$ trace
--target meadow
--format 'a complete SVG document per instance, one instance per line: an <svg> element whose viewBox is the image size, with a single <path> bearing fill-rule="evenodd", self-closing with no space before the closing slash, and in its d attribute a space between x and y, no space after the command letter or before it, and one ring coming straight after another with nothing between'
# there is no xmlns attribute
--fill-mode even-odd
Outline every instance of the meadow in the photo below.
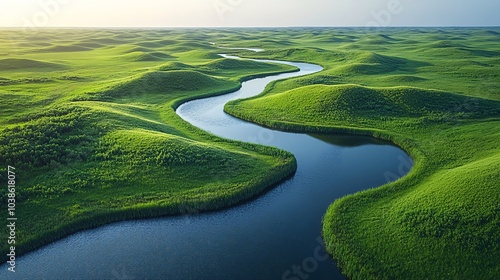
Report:
<svg viewBox="0 0 500 280"><path fill-rule="evenodd" d="M361 29L339 30L317 30L296 35L294 40L276 43L283 45L288 42L289 48L278 48L247 56L311 62L322 65L326 70L310 76L273 83L261 95L249 100L238 100L226 105L225 110L238 117L270 127L301 132L346 133L372 136L389 140L405 149L416 162L408 176L384 186L347 196L334 202L324 216L323 237L328 250L337 261L343 272L351 279L496 279L500 273L500 133L500 29L448 28L408 29L383 29L376 32ZM388 181L394 178L396 174L388 174Z"/></svg>
<svg viewBox="0 0 500 280"><path fill-rule="evenodd" d="M6 182L7 164L17 168L18 253L22 254L77 231L120 220L200 212L224 208L256 196L295 172L296 163L292 154L272 148L220 139L186 123L175 114L175 108L187 100L230 92L240 87L241 82L253 77L297 70L283 65L224 59L216 54L223 52L250 58L276 59L320 64L325 70L315 74L271 83L261 95L249 100L239 100L226 105L225 110L232 115L273 128L312 133L341 133L367 135L389 140L405 149L416 162L408 176L383 186L347 196L333 203L324 217L323 237L330 252L349 279L495 279L500 273L500 148L500 78L500 28L404 28L368 29L346 28L289 28L285 29L63 30L39 30L36 34L2 29L0 47L0 182ZM264 48L263 52L221 49L216 46ZM6 188L1 188L2 197L6 197ZM0 248L5 252L7 244L1 243ZM0 206L6 208L6 200L2 199Z"/></svg>
<svg viewBox="0 0 500 280"><path fill-rule="evenodd" d="M221 50L208 44L210 36L201 31L167 30L157 31L145 30L44 30L34 33L24 33L17 30L1 30L3 41L0 45L0 179L6 186L1 189L0 207L7 209L7 169L9 165L16 168L16 252L18 256L75 232L121 220L190 213L220 209L249 199L294 173L296 168L295 158L289 153L271 148L220 139L193 127L176 115L175 110L181 103L191 99L220 94L238 89L244 80L266 74L296 71L294 67L225 59L217 55ZM3 241L0 247L4 253L10 244ZM7 211L2 211L1 218L7 219ZM9 233L6 229L2 229L2 236ZM4 261L8 258L3 254L0 259Z"/></svg>

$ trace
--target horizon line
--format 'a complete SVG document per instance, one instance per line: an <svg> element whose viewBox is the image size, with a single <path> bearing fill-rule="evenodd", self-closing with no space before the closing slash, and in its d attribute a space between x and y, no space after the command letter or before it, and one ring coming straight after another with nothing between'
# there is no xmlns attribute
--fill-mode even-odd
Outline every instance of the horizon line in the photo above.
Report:
<svg viewBox="0 0 500 280"><path fill-rule="evenodd" d="M319 25L306 25L302 26L296 25L298 26L47 26L43 27L29 26L0 26L0 29L225 29L229 28L246 29L260 29L273 28L277 29L296 28L359 28L376 29L399 28L500 28L500 25L412 25L390 26L374 26L352 25L325 26Z"/></svg>

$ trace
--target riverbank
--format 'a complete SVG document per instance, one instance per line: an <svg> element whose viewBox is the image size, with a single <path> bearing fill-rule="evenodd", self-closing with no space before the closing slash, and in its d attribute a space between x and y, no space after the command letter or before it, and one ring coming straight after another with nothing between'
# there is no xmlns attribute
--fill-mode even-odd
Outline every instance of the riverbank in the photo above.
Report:
<svg viewBox="0 0 500 280"><path fill-rule="evenodd" d="M171 35L177 43L139 48L135 39L124 36L128 31L95 34L91 31L68 32L47 30L42 33L53 38L54 50L50 48L41 53L28 44L33 40L28 33L18 38L20 43L26 43L23 49L24 59L8 58L9 67L0 70L2 78L0 99L2 132L0 138L0 178L4 181L4 169L9 165L15 167L18 178L16 192L16 258L76 232L119 221L217 210L231 206L256 196L296 172L296 161L292 154L270 148L220 139L188 124L175 114L175 109L179 104L198 98L223 94L239 89L242 82L253 77L298 71L294 67L257 63L235 63L217 55L218 49L208 46L190 46L196 33ZM81 40L102 40L102 36L117 38L109 47L94 42L91 48L74 52L58 52L59 40L73 40L76 44ZM162 41L161 31L155 35L144 31L148 41ZM2 252L7 252L11 245L4 242L0 246ZM8 257L3 253L0 260L6 261ZM1 200L0 205L7 207L6 200ZM7 218L5 210L0 217Z"/></svg>
<svg viewBox="0 0 500 280"><path fill-rule="evenodd" d="M489 52L495 49L477 43L487 39L482 30L466 29L447 30L451 35L469 34L463 43L477 54L464 57L451 51L454 46L435 46L423 39L421 30L397 29L385 32L378 45L363 45L363 51L355 52L336 47L339 43L324 44L321 51L306 47L287 50L271 50L257 54L245 53L246 57L279 59L285 55L289 59L321 64L326 71L306 78L272 83L261 96L247 100L232 102L225 107L226 111L238 117L274 128L316 132L325 131L368 134L391 140L410 152L415 161L415 166L408 176L379 188L347 196L334 202L324 217L323 236L329 252L337 259L344 273L351 279L494 279L500 270L496 259L500 258L499 176L500 150L496 140L500 134L500 103L494 90L481 86L481 91L476 90L478 76L482 83L491 84L493 72L473 67L442 77L454 65L466 64L473 60L480 60L497 70L499 66L493 57L480 55L480 51ZM405 43L419 37L420 44L413 43L411 48L405 47ZM447 53L445 60L436 52Z"/></svg>
<svg viewBox="0 0 500 280"><path fill-rule="evenodd" d="M268 82L321 71L321 67L307 64L292 64L301 68L301 72L285 74L247 82L240 90L231 94L192 101L179 106L176 113L192 125L224 138L270 145L292 152L301 161L296 174L285 182L269 190L265 195L244 204L234 205L231 209L193 216L175 217L144 221L125 222L111 225L72 236L61 242L56 243L29 256L21 264L25 269L56 278L71 278L73 274L85 278L109 278L109 267L134 267L135 258L119 259L120 264L115 264L115 255L131 254L136 255L137 251L158 252L146 260L154 270L126 269L146 278L198 279L203 278L234 279L235 274L244 274L243 279L278 278L284 276L297 259L309 258L307 252L315 252L315 256L322 251L321 240L318 236L321 228L320 218L330 203L345 194L381 185L385 171L397 172L400 158L408 160L403 150L366 137L354 137L299 134L268 130L259 126L232 118L222 111L228 100L259 94ZM324 252L322 257L314 260L318 267L311 276L321 278L329 277L342 278L341 273ZM217 266L226 268L217 271L196 270L180 271L178 267L196 263L198 267ZM69 260L60 258L68 248L80 248L78 256ZM100 248L109 246L109 241L101 243L101 239L112 240L116 244L128 244L104 253ZM67 273L43 264L46 259L68 268ZM90 261L99 263L91 273L80 268ZM366 172L367 180L359 181L356 167L371 171ZM196 260L197 255L212 255L211 259ZM194 255L192 240L203 241L197 245ZM141 240L133 242L128 238L141 235ZM297 237L303 242L290 246ZM161 232L160 240L150 232ZM333 180L344 182L338 186L332 185ZM236 230L237 244L227 241L234 238ZM32 274L26 272L21 277L32 278ZM252 251L252 254L236 254L242 251ZM204 203L197 202L190 210ZM209 244L221 244L214 249ZM253 240L249 244L240 240ZM321 157L321 166L316 165ZM207 236L207 231L216 233ZM346 161L339 165L344 156ZM266 253L264 258L258 252ZM326 153L334 156L323 157ZM128 234L122 235L124 229ZM297 230L306 228L311 230Z"/></svg>

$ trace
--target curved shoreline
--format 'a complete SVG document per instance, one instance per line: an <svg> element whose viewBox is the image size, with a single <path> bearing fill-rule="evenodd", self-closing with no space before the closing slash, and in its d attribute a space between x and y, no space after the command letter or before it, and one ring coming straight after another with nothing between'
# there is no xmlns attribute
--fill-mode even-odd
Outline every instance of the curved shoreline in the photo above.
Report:
<svg viewBox="0 0 500 280"><path fill-rule="evenodd" d="M333 134L339 135L340 134L352 136L365 136L390 142L390 144L399 148L409 155L412 161L410 170L404 174L398 174L399 179L412 177L421 167L421 152L411 140L407 139L402 136L396 135L386 131L374 129L333 126L309 126L304 124L294 123L276 122L255 118L251 118L235 110L231 110L231 102L255 98L258 98L262 93L256 95L230 101L224 104L224 112L232 116L244 121L257 124L263 127L288 133L299 133L303 134L310 133ZM325 246L329 255L335 260L340 269L342 263L328 245L330 242L329 238L324 236L324 230L329 224L325 219L331 207L334 207L334 200L323 218L323 228L321 232L321 236L326 244ZM246 58L253 61L268 62L287 63L287 61L281 61L271 60ZM379 189L389 185L392 182L389 182L374 188ZM369 192L374 190L372 189L366 189L360 192ZM244 59L233 55L232 59ZM314 73L324 70L323 66L319 66L323 69ZM300 63L311 64L306 62L298 62ZM344 197L350 197L353 193Z"/></svg>
<svg viewBox="0 0 500 280"><path fill-rule="evenodd" d="M211 200L216 201L220 204L215 207L208 206L210 201L197 201L193 199L168 205L146 207L139 209L132 207L122 210L97 213L90 217L84 217L46 233L38 239L26 242L16 247L16 257L19 258L36 251L70 236L77 233L98 228L107 225L124 221L143 220L164 217L173 217L185 214L193 214L218 211L233 207L251 200L291 177L295 173L297 164L295 159L292 154L290 160L281 165L279 170L275 170L274 176L263 178L249 183L248 187L242 187L242 191L248 192L248 195L242 199L228 199L226 202L218 200L221 198L214 194ZM237 91L241 88L243 82L258 78L296 72L300 71L300 69L295 69L288 71L284 71L269 73L265 73L243 77L239 82L239 86L222 91L184 98L173 101L169 106L174 111L183 104L191 101L224 95ZM9 260L7 255L1 255L0 261L4 263ZM264 147L270 155L270 150ZM226 141L235 142L230 140L223 140ZM239 194L236 191L234 195Z"/></svg>
<svg viewBox="0 0 500 280"><path fill-rule="evenodd" d="M405 151L411 158L413 162L411 168L407 174L396 174L401 177L397 180L409 180L421 171L424 166L424 156L416 143L402 136L393 134L383 130L361 128L332 126L312 126L304 124L267 121L263 119L257 119L251 118L234 110L232 110L230 104L226 104L224 111L229 114L240 119L260 125L269 128L288 132L307 133L343 134L357 136L366 136L387 141ZM338 214L335 210L340 202L346 199L350 199L354 193L333 201L322 218L323 227L321 231L321 236L325 244L328 253L336 262L338 266L342 271L346 277L352 277L351 271L344 271L345 265L336 250L335 241L337 236L325 234L332 226L332 216ZM391 192L399 191L399 189L389 189L395 181L378 186L377 188L363 190L356 194L363 194L368 195L375 191L382 191L387 190Z"/></svg>
<svg viewBox="0 0 500 280"><path fill-rule="evenodd" d="M156 217L171 216L175 216L181 214L189 213L189 211L180 211L180 209L196 209L195 213L215 211L230 208L261 195L267 190L271 189L277 184L293 175L296 169L296 163L294 156L292 162L282 165L282 170L277 172L273 169L272 178L265 178L256 182L251 182L254 186L243 188L239 191L245 192L247 195L245 199L230 200L221 207L211 208L205 208L206 204L201 203L201 208L199 202L193 200L189 202L192 207L183 208L173 204L166 207L152 207L144 209L129 209L117 212L103 213L98 214L88 219L93 222L92 228L119 221L143 219L148 219ZM60 239L78 231L85 230L89 228L79 228L75 230L71 225L67 225L58 232L64 231L64 235L55 238ZM182 104L179 100L170 105L174 107L178 101L177 107L191 100L189 97ZM212 97L220 95L225 93L215 93L209 97ZM202 96L195 99L200 100L208 96ZM191 125L201 129L192 123ZM244 144L251 146L255 146L252 144ZM155 213L154 210L162 210ZM213 199L217 199L216 195Z"/></svg>

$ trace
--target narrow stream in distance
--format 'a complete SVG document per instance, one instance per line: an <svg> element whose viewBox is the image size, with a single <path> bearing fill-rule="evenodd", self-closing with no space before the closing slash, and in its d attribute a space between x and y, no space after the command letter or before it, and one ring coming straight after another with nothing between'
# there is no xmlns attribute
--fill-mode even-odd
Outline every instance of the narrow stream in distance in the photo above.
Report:
<svg viewBox="0 0 500 280"><path fill-rule="evenodd" d="M226 95L191 101L180 106L177 112L183 119L198 127L221 137L273 146L292 152L297 157L298 167L295 175L263 195L249 202L221 211L188 216L169 217L146 220L120 222L77 233L19 258L15 274L8 272L6 264L0 267L0 279L172 279L225 279L229 280L244 279L345 279L333 260L325 257L324 246L320 238L322 218L331 202L343 196L387 183L385 174L389 172L402 177L411 167L412 161L404 151L390 144L367 137L357 137L341 135L312 135L282 132L269 129L237 119L223 112L223 105L231 100L253 96L262 92L267 84L271 81L305 75L321 71L321 67L313 64L257 60L267 62L286 63L300 68L300 72L283 74L246 81L240 90Z"/></svg>

